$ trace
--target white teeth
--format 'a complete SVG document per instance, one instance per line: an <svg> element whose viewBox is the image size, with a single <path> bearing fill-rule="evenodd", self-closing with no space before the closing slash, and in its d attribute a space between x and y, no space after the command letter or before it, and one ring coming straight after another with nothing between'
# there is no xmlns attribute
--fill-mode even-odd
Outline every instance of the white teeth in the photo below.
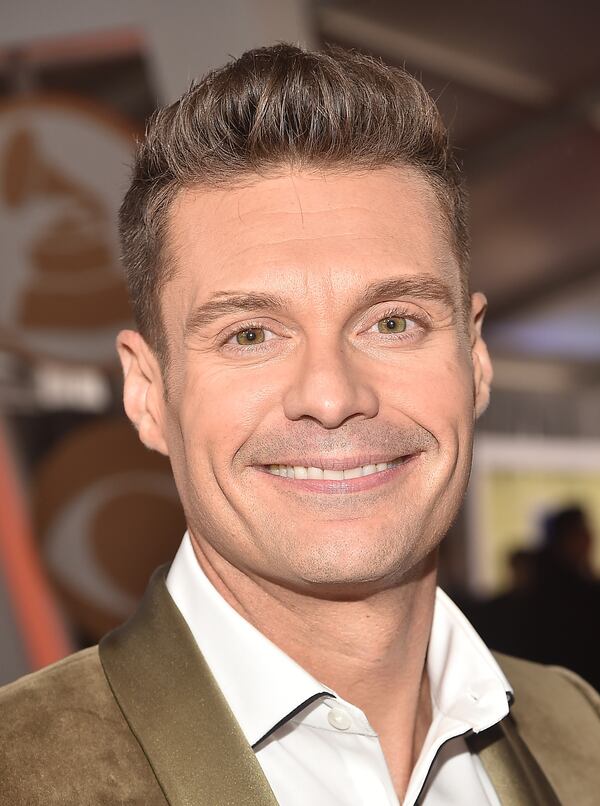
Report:
<svg viewBox="0 0 600 806"><path fill-rule="evenodd" d="M387 462L366 465L347 469L348 470L335 470L313 467L278 465L268 465L269 472L273 474L293 479L326 480L334 480L351 479L369 475L389 469L403 463L405 458L400 458L391 462Z"/></svg>

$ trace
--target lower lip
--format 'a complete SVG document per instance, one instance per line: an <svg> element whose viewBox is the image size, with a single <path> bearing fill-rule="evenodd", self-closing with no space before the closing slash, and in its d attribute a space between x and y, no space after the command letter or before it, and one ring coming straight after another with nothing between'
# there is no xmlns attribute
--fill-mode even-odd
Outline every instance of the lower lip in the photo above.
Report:
<svg viewBox="0 0 600 806"><path fill-rule="evenodd" d="M290 490L301 492L306 492L332 494L345 494L366 491L385 484L406 472L416 460L417 455L411 455L401 463L385 470L356 478L336 480L326 479L292 479L285 476L279 476L271 473L263 468L256 468L265 476L277 483L285 486Z"/></svg>

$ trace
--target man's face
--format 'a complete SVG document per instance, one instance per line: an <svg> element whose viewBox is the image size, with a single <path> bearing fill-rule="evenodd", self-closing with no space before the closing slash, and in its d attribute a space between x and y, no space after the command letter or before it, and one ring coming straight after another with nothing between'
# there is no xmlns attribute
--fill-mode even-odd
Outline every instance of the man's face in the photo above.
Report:
<svg viewBox="0 0 600 806"><path fill-rule="evenodd" d="M392 169L366 173L335 174L295 173L275 178L259 178L242 189L184 191L172 208L168 249L177 269L163 292L163 317L171 353L167 402L162 402L161 427L193 538L210 554L216 553L243 571L296 589L365 591L395 584L435 548L455 515L468 480L477 395L485 397L487 359L475 323L484 302L476 296L474 312L462 310L458 269L434 194L417 174Z"/></svg>

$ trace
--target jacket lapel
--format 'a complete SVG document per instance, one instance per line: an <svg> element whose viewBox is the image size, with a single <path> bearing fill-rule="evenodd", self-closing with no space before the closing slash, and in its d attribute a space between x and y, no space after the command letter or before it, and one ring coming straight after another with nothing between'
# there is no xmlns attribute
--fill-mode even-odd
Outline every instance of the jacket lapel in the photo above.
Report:
<svg viewBox="0 0 600 806"><path fill-rule="evenodd" d="M254 754L229 708L186 624L167 591L165 581L166 567L161 567L154 575L138 610L131 619L100 642L100 658L111 689L131 729L143 750L170 806L277 806L277 802Z"/></svg>
<svg viewBox="0 0 600 806"><path fill-rule="evenodd" d="M156 571L139 608L131 619L100 641L100 657L108 682L129 726L146 755L169 806L277 806L277 802L257 760L215 681L186 624L167 591L165 581L167 568L163 567ZM478 753L503 806L560 806L560 802L544 774L518 733L510 716L490 729L466 739L471 751Z"/></svg>
<svg viewBox="0 0 600 806"><path fill-rule="evenodd" d="M498 724L480 734L474 734L466 739L471 751L477 753L490 779L503 806L560 806L560 802L546 777L518 733L509 715Z"/></svg>

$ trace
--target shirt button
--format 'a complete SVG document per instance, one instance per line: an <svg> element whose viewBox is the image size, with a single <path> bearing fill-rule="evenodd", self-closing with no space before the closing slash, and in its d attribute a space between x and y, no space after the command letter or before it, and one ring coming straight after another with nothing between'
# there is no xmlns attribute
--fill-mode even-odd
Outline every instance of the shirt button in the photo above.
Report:
<svg viewBox="0 0 600 806"><path fill-rule="evenodd" d="M328 712L328 720L331 726L339 730L348 730L351 726L352 723L350 715L345 711L339 708L335 707Z"/></svg>

